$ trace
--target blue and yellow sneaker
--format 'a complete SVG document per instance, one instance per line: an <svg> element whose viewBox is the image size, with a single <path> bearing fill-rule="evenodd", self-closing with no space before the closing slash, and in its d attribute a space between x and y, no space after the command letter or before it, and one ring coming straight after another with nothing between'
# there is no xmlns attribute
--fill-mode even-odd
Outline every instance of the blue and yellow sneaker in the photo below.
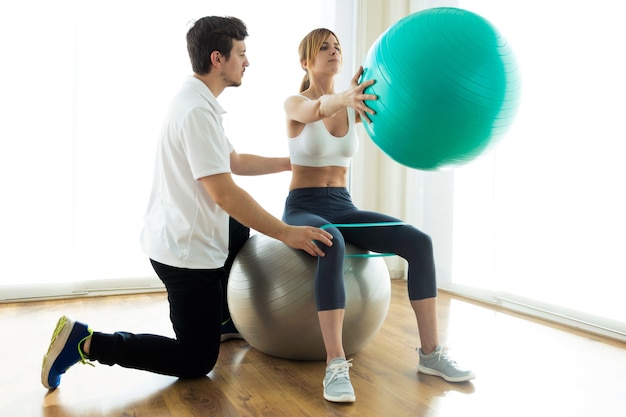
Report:
<svg viewBox="0 0 626 417"><path fill-rule="evenodd" d="M58 387L60 383L61 375L67 371L67 369L78 362L92 365L87 359L81 348L81 343L93 335L93 330L85 324L75 321L66 316L62 316L58 321L54 330L48 350L43 358L41 378L42 384L49 389L54 389Z"/></svg>

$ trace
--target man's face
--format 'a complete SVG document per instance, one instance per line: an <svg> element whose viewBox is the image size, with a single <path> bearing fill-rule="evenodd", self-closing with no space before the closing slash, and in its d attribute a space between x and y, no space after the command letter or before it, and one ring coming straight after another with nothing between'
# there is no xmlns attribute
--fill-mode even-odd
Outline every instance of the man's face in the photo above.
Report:
<svg viewBox="0 0 626 417"><path fill-rule="evenodd" d="M249 64L246 54L246 47L244 41L233 40L233 45L230 56L226 63L222 66L222 70L221 74L225 82L226 86L240 86L245 69Z"/></svg>

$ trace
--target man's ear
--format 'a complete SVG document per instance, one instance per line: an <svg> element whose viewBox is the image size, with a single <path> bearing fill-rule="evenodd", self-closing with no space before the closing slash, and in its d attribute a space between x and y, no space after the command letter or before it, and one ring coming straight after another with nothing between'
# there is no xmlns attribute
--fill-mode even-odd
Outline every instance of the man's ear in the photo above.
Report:
<svg viewBox="0 0 626 417"><path fill-rule="evenodd" d="M220 52L215 50L211 54L211 62L213 66L220 66L223 59L224 59Z"/></svg>

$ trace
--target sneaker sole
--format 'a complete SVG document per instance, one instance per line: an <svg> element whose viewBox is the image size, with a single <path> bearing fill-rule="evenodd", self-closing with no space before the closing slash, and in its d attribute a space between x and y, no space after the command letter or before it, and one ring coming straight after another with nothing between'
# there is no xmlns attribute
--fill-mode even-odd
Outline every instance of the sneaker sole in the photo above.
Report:
<svg viewBox="0 0 626 417"><path fill-rule="evenodd" d="M54 330L47 353L44 355L42 365L41 380L42 384L48 389L54 389L58 386L51 386L48 381L49 375L52 367L55 361L60 354L64 347L74 326L74 321L66 316L62 316L58 321Z"/></svg>
<svg viewBox="0 0 626 417"><path fill-rule="evenodd" d="M355 402L356 398L354 394L350 395L351 394L343 394L339 396L332 396L326 393L325 389L323 396L326 400L331 402L346 403ZM323 382L322 385L325 387Z"/></svg>
<svg viewBox="0 0 626 417"><path fill-rule="evenodd" d="M344 394L340 396L331 396L324 393L324 397L327 401L344 403L355 402L356 398L353 396L348 394Z"/></svg>
<svg viewBox="0 0 626 417"><path fill-rule="evenodd" d="M458 377L450 377L440 372L426 367L418 366L418 371L425 374L429 375L438 376L449 382L465 382L474 379L475 375L472 373L466 376Z"/></svg>

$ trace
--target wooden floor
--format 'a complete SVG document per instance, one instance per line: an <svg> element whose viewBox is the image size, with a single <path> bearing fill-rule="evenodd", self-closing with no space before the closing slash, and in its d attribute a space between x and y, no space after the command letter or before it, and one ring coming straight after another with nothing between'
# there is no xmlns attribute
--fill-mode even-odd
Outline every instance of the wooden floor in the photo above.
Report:
<svg viewBox="0 0 626 417"><path fill-rule="evenodd" d="M344 405L326 402L321 395L324 363L291 361L269 357L249 347L246 342L239 340L224 343L217 366L206 378L186 381L119 367L75 365L65 374L59 389L49 392L39 384L41 360L58 316L67 313L101 331L125 330L135 332L150 332L171 335L165 294L154 294L0 305L0 417L77 416L265 416L364 416L478 416L482 417L541 416L626 416L626 347L622 344L512 314L441 292L439 299L439 322L442 341L451 345L453 354L460 364L471 366L478 376L473 382L458 384L447 383L439 378L416 373L418 337L413 315L407 300L405 281L393 281L391 309L383 328L370 344L353 356L351 375L357 398L356 404Z"/></svg>

